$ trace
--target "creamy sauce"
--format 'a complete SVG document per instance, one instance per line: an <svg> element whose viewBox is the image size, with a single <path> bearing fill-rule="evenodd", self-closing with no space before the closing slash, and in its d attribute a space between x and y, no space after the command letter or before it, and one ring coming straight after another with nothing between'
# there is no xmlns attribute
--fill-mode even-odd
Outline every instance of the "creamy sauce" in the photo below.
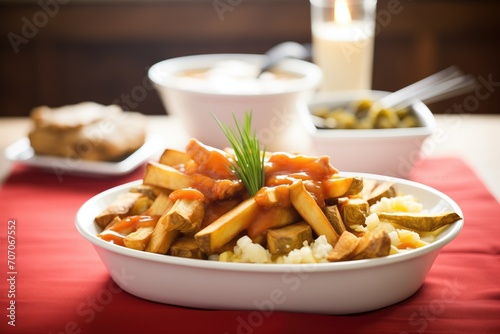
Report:
<svg viewBox="0 0 500 334"><path fill-rule="evenodd" d="M211 67L195 68L178 72L174 75L178 80L177 84L188 89L224 93L253 94L280 91L284 89L296 80L303 78L303 75L293 72L276 69L260 73L260 68L256 65L242 61L232 60L227 60L215 64Z"/></svg>
<svg viewBox="0 0 500 334"><path fill-rule="evenodd" d="M221 75L220 73L214 73L213 69L209 68L201 68L197 69L193 69L180 72L177 75L180 77L194 78L195 79L209 80L217 75ZM277 70L273 70L267 71L261 74L258 79L261 80L292 80L297 79L303 76L287 71ZM235 75L229 72L224 74L229 77L244 79L251 79L250 75L246 76L239 75L236 73ZM251 73L252 75L255 73Z"/></svg>

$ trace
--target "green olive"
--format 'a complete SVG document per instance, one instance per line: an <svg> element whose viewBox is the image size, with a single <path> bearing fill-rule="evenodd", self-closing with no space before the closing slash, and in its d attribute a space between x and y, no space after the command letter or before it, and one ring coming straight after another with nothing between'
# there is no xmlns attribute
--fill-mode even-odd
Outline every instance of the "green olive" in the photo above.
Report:
<svg viewBox="0 0 500 334"><path fill-rule="evenodd" d="M417 117L413 115L407 115L407 116L403 118L400 122L400 127L404 128L417 127L418 127L420 123Z"/></svg>
<svg viewBox="0 0 500 334"><path fill-rule="evenodd" d="M399 126L399 118L393 109L386 109L384 108L379 111L376 117L374 125L374 128L383 129L391 128L395 128Z"/></svg>
<svg viewBox="0 0 500 334"><path fill-rule="evenodd" d="M421 125L418 119L411 108L393 109L381 108L375 101L368 99L361 99L351 103L345 107L330 107L326 105L315 107L311 112L314 116L323 118L325 127L331 129L376 129L401 128L417 127Z"/></svg>

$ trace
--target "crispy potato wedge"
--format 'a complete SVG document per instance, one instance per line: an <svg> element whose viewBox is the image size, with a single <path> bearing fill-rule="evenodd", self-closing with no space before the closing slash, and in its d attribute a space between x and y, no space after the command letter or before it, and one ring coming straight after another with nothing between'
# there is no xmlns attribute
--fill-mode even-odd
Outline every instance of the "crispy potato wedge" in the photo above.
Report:
<svg viewBox="0 0 500 334"><path fill-rule="evenodd" d="M299 222L280 228L267 230L267 247L270 253L276 255L282 255L287 254L294 249L300 248L304 245L304 241L307 241L309 245L313 241L312 230L309 224L305 222Z"/></svg>
<svg viewBox="0 0 500 334"><path fill-rule="evenodd" d="M367 200L370 198L370 195L377 185L379 181L371 179L363 178L363 189L360 193L359 196L364 199Z"/></svg>
<svg viewBox="0 0 500 334"><path fill-rule="evenodd" d="M195 200L187 199L178 199L174 204L167 214L167 219L170 220L169 224L169 228L178 230L184 234L193 235L200 230L201 225L204 217L204 204L202 200L194 199Z"/></svg>
<svg viewBox="0 0 500 334"><path fill-rule="evenodd" d="M368 203L370 206L374 204L380 200L382 198L386 197L388 198L395 197L397 194L392 182L386 181L388 182L383 182L377 185L370 193L366 199Z"/></svg>
<svg viewBox="0 0 500 334"><path fill-rule="evenodd" d="M380 212L377 213L379 220L417 231L431 232L462 219L458 214L454 212L432 213L410 213L406 212L390 213Z"/></svg>
<svg viewBox="0 0 500 334"><path fill-rule="evenodd" d="M344 231L340 236L338 241L333 248L333 249L327 257L328 261L333 262L343 261L348 259L357 247L361 239L348 231Z"/></svg>
<svg viewBox="0 0 500 334"><path fill-rule="evenodd" d="M359 198L350 198L342 201L339 209L341 213L345 226L349 227L353 225L363 225L369 213L369 206L367 202L363 199Z"/></svg>
<svg viewBox="0 0 500 334"><path fill-rule="evenodd" d="M137 229L136 231L129 234L123 239L124 245L128 248L139 250L144 250L151 237L154 227L150 226L145 226Z"/></svg>
<svg viewBox="0 0 500 334"><path fill-rule="evenodd" d="M161 164L169 166L174 166L182 164L184 164L190 160L191 160L190 156L187 153L173 149L168 149L167 147L160 157L159 162Z"/></svg>
<svg viewBox="0 0 500 334"><path fill-rule="evenodd" d="M174 240L169 250L170 255L180 257L198 259L206 259L206 255L202 252L194 238L186 236L182 236Z"/></svg>
<svg viewBox="0 0 500 334"><path fill-rule="evenodd" d="M363 179L359 177L340 177L336 176L322 182L325 190L325 198L329 199L333 198L337 198L355 195L361 192L363 188Z"/></svg>
<svg viewBox="0 0 500 334"><path fill-rule="evenodd" d="M339 237L321 209L316 202L310 193L306 190L302 181L295 181L290 187L290 197L292 204L301 216L312 228L317 235L324 235L328 241L332 246L337 242Z"/></svg>
<svg viewBox="0 0 500 334"><path fill-rule="evenodd" d="M166 254L170 247L172 243L177 237L181 233L177 230L171 229L169 227L169 220L166 213L158 221L154 228L149 241L144 251L162 254Z"/></svg>
<svg viewBox="0 0 500 334"><path fill-rule="evenodd" d="M204 228L194 235L195 239L204 253L209 254L213 254L218 249L220 249L242 231L245 230L254 219L259 209L260 208L253 197L244 201L234 208L226 213L209 225Z"/></svg>
<svg viewBox="0 0 500 334"><path fill-rule="evenodd" d="M358 245L352 253L350 257L351 260L368 259L386 256L390 254L391 242L390 237L386 231L382 229L378 229L376 230L370 231L361 237Z"/></svg>
<svg viewBox="0 0 500 334"><path fill-rule="evenodd" d="M147 163L145 171L143 178L143 183L147 185L160 187L166 189L174 190L186 188L190 187L190 180L189 176L169 166L165 165L152 161Z"/></svg>
<svg viewBox="0 0 500 334"><path fill-rule="evenodd" d="M335 230L337 234L337 235L341 236L346 229L346 228L339 210L337 205L331 205L324 208L323 209L323 213L324 211L326 217Z"/></svg>

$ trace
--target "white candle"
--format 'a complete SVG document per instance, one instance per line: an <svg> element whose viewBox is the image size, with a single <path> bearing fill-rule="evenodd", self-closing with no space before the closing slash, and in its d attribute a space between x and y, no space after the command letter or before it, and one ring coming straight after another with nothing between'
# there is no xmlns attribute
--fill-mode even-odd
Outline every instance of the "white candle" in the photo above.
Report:
<svg viewBox="0 0 500 334"><path fill-rule="evenodd" d="M353 21L348 24L341 24L334 22L323 22L312 25L313 39L313 48L314 62L322 68L324 74L322 90L371 89L372 71L373 47L374 43L373 28L368 22L358 21Z"/></svg>
<svg viewBox="0 0 500 334"><path fill-rule="evenodd" d="M321 89L325 91L344 90L371 89L373 55L374 39L374 21L373 17L376 1L370 0L361 1L337 0L331 1L311 0L312 8L312 24L313 60L323 71L324 78Z"/></svg>

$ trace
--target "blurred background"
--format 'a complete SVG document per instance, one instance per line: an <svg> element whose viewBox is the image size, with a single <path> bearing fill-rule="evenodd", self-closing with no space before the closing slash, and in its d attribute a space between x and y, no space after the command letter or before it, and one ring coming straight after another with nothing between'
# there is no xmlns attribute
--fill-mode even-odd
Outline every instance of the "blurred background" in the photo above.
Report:
<svg viewBox="0 0 500 334"><path fill-rule="evenodd" d="M0 46L0 116L27 116L34 106L45 105L53 107L85 101L93 101L103 104L117 103L127 110L133 110L152 115L166 113L158 96L147 79L147 69L158 61L183 55L207 53L262 53L276 44L288 40L304 43L311 43L309 0L46 0L0 0L0 31L2 39ZM491 114L500 112L500 0L378 0L378 14L374 61L373 89L393 91L449 66L454 65L482 80L481 97L459 97L429 106L434 113L458 113L465 112Z"/></svg>

